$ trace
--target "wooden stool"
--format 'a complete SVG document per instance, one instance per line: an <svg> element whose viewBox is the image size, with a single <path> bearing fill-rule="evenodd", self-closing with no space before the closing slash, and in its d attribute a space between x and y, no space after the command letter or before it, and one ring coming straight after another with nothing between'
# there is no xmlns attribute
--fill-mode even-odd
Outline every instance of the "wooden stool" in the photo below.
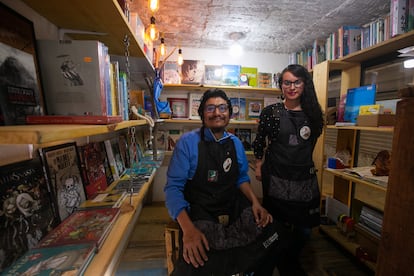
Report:
<svg viewBox="0 0 414 276"><path fill-rule="evenodd" d="M171 274L174 268L174 264L178 258L179 250L179 224L175 221L171 221L166 225L165 230L165 243L166 249L167 267L168 275L172 275Z"/></svg>

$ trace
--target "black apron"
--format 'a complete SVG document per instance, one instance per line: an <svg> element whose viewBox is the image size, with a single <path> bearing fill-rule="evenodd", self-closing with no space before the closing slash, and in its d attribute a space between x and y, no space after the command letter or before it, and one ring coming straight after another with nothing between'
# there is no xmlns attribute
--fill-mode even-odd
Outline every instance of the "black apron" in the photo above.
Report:
<svg viewBox="0 0 414 276"><path fill-rule="evenodd" d="M225 276L251 270L276 243L280 238L280 233L276 230L276 226L272 224L264 228L257 227L254 218L250 202L236 186L239 172L236 151L233 141L229 139L223 143L203 141L204 128L201 129L202 136L198 147L199 153L197 169L193 178L187 182L184 190L185 198L190 204L189 215L193 222L205 235L209 243L210 249L207 253L209 259L203 267L195 268L190 264L185 263L182 256L182 234L180 230L180 252L179 258L174 267L173 275L221 275Z"/></svg>
<svg viewBox="0 0 414 276"><path fill-rule="evenodd" d="M281 220L290 224L307 227L313 227L319 225L320 219L320 195L316 172L312 158L312 154L316 141L310 134L310 128L305 115L303 112L287 111L283 109L280 114L280 131L276 141L271 141L266 152L265 161L262 167L262 177L264 201L264 207L268 209L273 215L275 219Z"/></svg>

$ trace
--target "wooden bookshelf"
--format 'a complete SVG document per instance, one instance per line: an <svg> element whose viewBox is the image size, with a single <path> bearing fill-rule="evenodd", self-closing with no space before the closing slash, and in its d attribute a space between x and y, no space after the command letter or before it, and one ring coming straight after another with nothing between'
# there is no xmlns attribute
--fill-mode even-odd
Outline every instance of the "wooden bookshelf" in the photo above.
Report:
<svg viewBox="0 0 414 276"><path fill-rule="evenodd" d="M336 225L321 225L319 228L320 230L331 238L340 245L347 251L353 255L356 256L357 249L361 246L352 238L349 238L342 234ZM376 264L370 261L366 260L360 260L362 259L359 260L369 268L374 271L376 270Z"/></svg>
<svg viewBox="0 0 414 276"><path fill-rule="evenodd" d="M108 133L131 127L148 125L145 120L132 120L128 121L124 121L119 123L106 125L78 125L74 124L66 125L61 124L51 125L30 125L8 126L0 126L0 144L42 144L67 140L88 136Z"/></svg>
<svg viewBox="0 0 414 276"><path fill-rule="evenodd" d="M177 91L198 92L203 93L207 90L216 88L221 89L227 92L231 92L252 93L259 93L262 95L281 95L282 93L280 89L276 88L264 88L244 86L222 86L202 85L180 84L164 84L164 90L169 91Z"/></svg>

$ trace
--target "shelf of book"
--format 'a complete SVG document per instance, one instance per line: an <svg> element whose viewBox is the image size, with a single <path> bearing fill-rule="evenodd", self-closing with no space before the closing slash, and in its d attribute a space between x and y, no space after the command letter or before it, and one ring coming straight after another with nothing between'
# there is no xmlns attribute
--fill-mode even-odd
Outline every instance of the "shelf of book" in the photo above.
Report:
<svg viewBox="0 0 414 276"><path fill-rule="evenodd" d="M186 124L190 125L191 124L195 124L201 127L201 120L193 119L164 119L163 121L164 123L173 124L173 123L178 124ZM253 126L257 125L257 120L230 120L229 126L248 125L253 125Z"/></svg>
<svg viewBox="0 0 414 276"><path fill-rule="evenodd" d="M62 124L50 125L26 125L4 126L0 126L0 144L42 144L60 141L82 137L108 133L123 129L130 127L147 125L147 121L143 120L132 120L128 121L124 121L119 123L106 125L76 125L72 124L66 125Z"/></svg>
<svg viewBox="0 0 414 276"><path fill-rule="evenodd" d="M361 246L352 239L348 238L340 232L336 225L320 225L319 229L324 233L327 235L340 245L346 250L356 257L357 253L357 249ZM368 260L362 259L358 259L369 268L374 271L376 270L376 265L375 263Z"/></svg>
<svg viewBox="0 0 414 276"><path fill-rule="evenodd" d="M63 29L79 30L79 34L74 34L70 33L70 36L75 39L90 40L99 40L109 47L110 54L121 55L125 55L124 39L126 35L130 38L129 45L129 54L134 57L145 58L147 69L153 72L154 70L151 63L147 58L143 50L136 39L127 19L119 5L117 0L107 1L93 0L85 1L81 0L65 1L56 1L48 2L41 0L23 0L27 5L43 16L55 25ZM84 33L87 31L92 32L97 32L97 34L92 34Z"/></svg>
<svg viewBox="0 0 414 276"><path fill-rule="evenodd" d="M327 125L326 128L331 129L336 129L340 130L342 129L359 130L368 131L383 132L387 132L391 133L394 131L394 127L390 126L371 127L365 126L356 126L358 125L352 126L343 126Z"/></svg>
<svg viewBox="0 0 414 276"><path fill-rule="evenodd" d="M121 207L121 212L105 241L99 251L94 257L88 267L84 275L88 276L89 275L93 276L98 275L114 275L116 271L119 260L127 245L128 241L137 221L146 197L153 182L155 173L153 173L146 183L141 188L139 192L131 197L127 197ZM129 210L123 211L123 206L130 204L133 208Z"/></svg>
<svg viewBox="0 0 414 276"><path fill-rule="evenodd" d="M368 186L382 191L386 191L387 190L386 183L382 181L379 181L373 178L371 179L352 174L343 169L336 169L326 168L325 167L324 172L330 173L334 175L344 179L349 180L355 183Z"/></svg>
<svg viewBox="0 0 414 276"><path fill-rule="evenodd" d="M350 54L338 60L340 61L358 63L383 56L385 55L413 45L414 37L414 30L403 34L398 35L390 39L361 50Z"/></svg>
<svg viewBox="0 0 414 276"><path fill-rule="evenodd" d="M262 94L278 95L282 94L280 89L276 88L264 88L244 86L223 86L201 85L179 84L166 84L165 83L164 88L169 90L170 91L180 91L187 90L193 92L197 92L204 93L206 90L214 88L222 89L227 92L241 92L252 93L254 92Z"/></svg>

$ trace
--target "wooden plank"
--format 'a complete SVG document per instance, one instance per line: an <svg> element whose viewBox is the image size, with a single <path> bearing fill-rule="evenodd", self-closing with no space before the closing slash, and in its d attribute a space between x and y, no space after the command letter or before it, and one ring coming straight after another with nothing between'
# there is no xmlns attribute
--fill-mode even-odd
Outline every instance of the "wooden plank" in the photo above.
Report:
<svg viewBox="0 0 414 276"><path fill-rule="evenodd" d="M144 120L132 120L130 121L124 121L119 123L107 125L76 125L72 124L68 125L61 124L51 125L32 125L0 126L0 144L43 144L53 142L75 139L76 138L108 133L135 126L142 126L148 123Z"/></svg>

